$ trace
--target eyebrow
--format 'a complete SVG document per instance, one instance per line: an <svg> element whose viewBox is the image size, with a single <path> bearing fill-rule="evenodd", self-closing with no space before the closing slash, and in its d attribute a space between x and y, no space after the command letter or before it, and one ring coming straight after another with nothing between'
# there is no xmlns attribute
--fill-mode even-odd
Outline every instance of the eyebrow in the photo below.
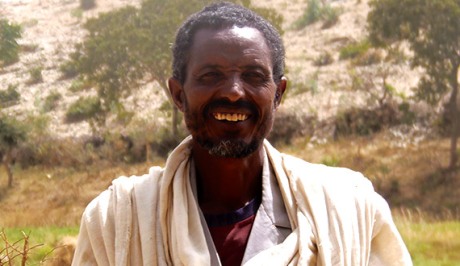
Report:
<svg viewBox="0 0 460 266"><path fill-rule="evenodd" d="M250 65L245 65L241 67L237 67L244 70L260 70L265 73L268 74L270 73L270 69L268 68L263 67L262 65L256 64L248 64ZM199 72L208 69L221 69L225 68L220 65L216 64L206 64L198 69L197 72Z"/></svg>

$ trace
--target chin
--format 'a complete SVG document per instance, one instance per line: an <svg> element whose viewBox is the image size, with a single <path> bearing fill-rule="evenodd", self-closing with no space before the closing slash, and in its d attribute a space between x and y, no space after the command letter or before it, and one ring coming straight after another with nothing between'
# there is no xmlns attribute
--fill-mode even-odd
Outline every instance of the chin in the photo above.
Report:
<svg viewBox="0 0 460 266"><path fill-rule="evenodd" d="M208 141L202 142L198 141L202 147L208 151L210 155L219 157L228 158L244 158L250 155L255 152L259 148L262 143L263 139L252 140L252 141L248 143L242 140L236 139L229 140L222 140L215 142Z"/></svg>

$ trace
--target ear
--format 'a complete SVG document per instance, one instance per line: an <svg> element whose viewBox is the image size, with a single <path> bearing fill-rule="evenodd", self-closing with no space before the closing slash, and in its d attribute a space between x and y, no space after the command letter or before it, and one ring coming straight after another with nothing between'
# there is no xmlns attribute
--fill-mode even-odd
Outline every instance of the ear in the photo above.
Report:
<svg viewBox="0 0 460 266"><path fill-rule="evenodd" d="M184 98L183 87L181 83L176 79L172 78L171 77L168 81L168 85L171 96L174 103L180 111L184 112Z"/></svg>
<svg viewBox="0 0 460 266"><path fill-rule="evenodd" d="M283 76L280 80L277 86L276 92L275 95L275 109L280 105L282 98L287 87L287 78Z"/></svg>

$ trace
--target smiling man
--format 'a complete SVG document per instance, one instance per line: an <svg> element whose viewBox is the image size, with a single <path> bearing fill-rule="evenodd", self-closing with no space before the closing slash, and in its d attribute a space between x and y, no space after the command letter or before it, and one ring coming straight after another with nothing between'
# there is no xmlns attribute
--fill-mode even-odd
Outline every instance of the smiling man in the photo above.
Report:
<svg viewBox="0 0 460 266"><path fill-rule="evenodd" d="M248 9L229 3L222 3L209 6L188 18L178 31L173 49L173 76L168 82L174 104L184 113L186 125L191 134L170 155L164 168L154 167L144 176L117 178L108 190L102 193L88 205L82 218L81 228L73 265L314 265L411 265L410 256L392 220L388 205L373 189L369 181L360 174L347 169L310 164L299 159L280 153L265 140L273 125L274 115L286 88L284 74L284 49L278 32L265 20Z"/></svg>

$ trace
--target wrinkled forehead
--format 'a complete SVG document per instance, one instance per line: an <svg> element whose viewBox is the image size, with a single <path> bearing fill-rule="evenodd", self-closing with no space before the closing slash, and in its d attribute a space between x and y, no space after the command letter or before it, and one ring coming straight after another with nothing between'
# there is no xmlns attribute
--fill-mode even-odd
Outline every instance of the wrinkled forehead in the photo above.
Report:
<svg viewBox="0 0 460 266"><path fill-rule="evenodd" d="M210 52L220 48L220 52L228 51L229 48L236 50L246 51L251 50L257 50L258 53L266 55L271 61L271 53L264 36L257 28L249 27L229 26L231 27L219 28L203 28L195 32L190 48L190 52L188 56L187 61L191 60L192 58L196 58L195 53L200 52L201 55L206 54L206 51Z"/></svg>

